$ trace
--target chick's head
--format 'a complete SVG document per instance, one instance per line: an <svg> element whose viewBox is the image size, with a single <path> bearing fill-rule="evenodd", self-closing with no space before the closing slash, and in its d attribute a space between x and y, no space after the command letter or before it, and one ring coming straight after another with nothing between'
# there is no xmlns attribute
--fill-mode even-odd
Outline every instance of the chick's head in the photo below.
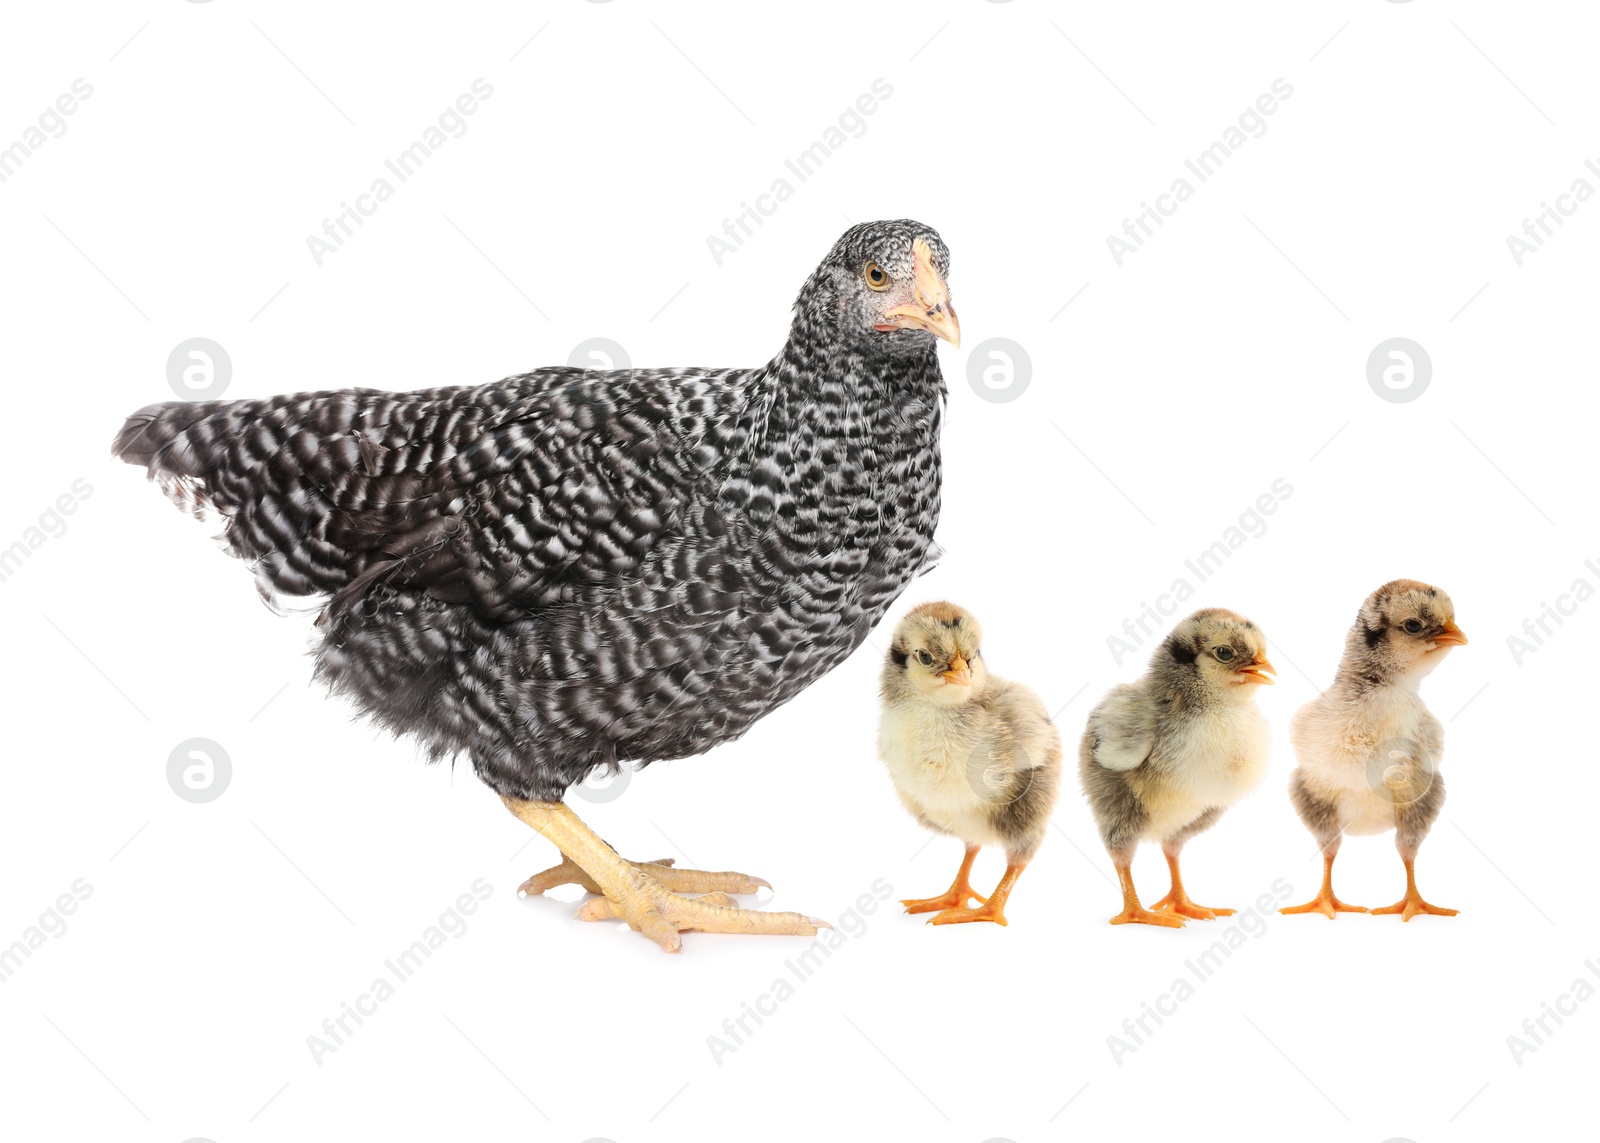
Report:
<svg viewBox="0 0 1600 1143"><path fill-rule="evenodd" d="M1260 628L1243 616L1224 608L1213 608L1200 610L1180 622L1162 643L1152 659L1152 672L1169 678L1183 689L1244 702L1254 696L1254 684L1273 684L1275 669L1266 655L1266 639Z"/></svg>
<svg viewBox="0 0 1600 1143"><path fill-rule="evenodd" d="M1382 683L1400 679L1419 680L1434 669L1450 649L1468 642L1456 623L1453 602L1445 592L1421 581L1398 579L1381 586L1365 600L1347 637L1346 663L1370 683Z"/></svg>
<svg viewBox="0 0 1600 1143"><path fill-rule="evenodd" d="M919 605L906 614L896 627L885 664L882 690L885 700L896 701L918 698L942 705L959 705L983 690L989 678L981 654L982 631L976 618L959 606L943 601Z"/></svg>

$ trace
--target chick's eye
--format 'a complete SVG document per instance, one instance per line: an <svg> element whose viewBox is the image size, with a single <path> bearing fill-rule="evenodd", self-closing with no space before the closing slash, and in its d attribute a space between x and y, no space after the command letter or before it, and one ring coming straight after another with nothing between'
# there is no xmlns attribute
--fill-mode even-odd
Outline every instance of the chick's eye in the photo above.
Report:
<svg viewBox="0 0 1600 1143"><path fill-rule="evenodd" d="M1409 634L1415 635L1420 633L1423 628L1422 624L1417 618L1412 618L1405 621L1402 628Z"/></svg>
<svg viewBox="0 0 1600 1143"><path fill-rule="evenodd" d="M917 652L918 662L925 667L930 667L933 663L933 657L927 650L921 650Z"/></svg>
<svg viewBox="0 0 1600 1143"><path fill-rule="evenodd" d="M1234 652L1232 648L1228 646L1220 646L1214 650L1215 657L1220 661L1225 662L1231 661L1234 657Z"/></svg>
<svg viewBox="0 0 1600 1143"><path fill-rule="evenodd" d="M890 283L889 275L878 265L874 262L868 262L864 272L865 279L870 288L879 291L886 290Z"/></svg>

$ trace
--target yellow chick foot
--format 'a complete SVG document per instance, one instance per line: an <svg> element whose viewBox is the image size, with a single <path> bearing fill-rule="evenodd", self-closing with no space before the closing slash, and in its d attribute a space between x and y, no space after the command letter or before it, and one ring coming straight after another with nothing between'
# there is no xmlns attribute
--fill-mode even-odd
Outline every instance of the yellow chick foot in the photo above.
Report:
<svg viewBox="0 0 1600 1143"><path fill-rule="evenodd" d="M1215 908L1200 906L1189 898L1182 883L1178 855L1169 851L1166 855L1171 877L1171 888L1166 896L1151 906L1152 911L1173 913L1186 918L1208 920L1234 915L1236 911L1230 908Z"/></svg>
<svg viewBox="0 0 1600 1143"><path fill-rule="evenodd" d="M964 908L969 900L974 899L981 903L986 903L988 899L977 893L970 886L969 879L972 866L981 846L969 846L955 880L946 892L936 897L921 899L904 899L900 902L908 914L914 914Z"/></svg>
<svg viewBox="0 0 1600 1143"><path fill-rule="evenodd" d="M1152 911L1169 913L1192 919L1211 920L1224 916L1234 915L1236 910L1229 908L1214 908L1202 906L1195 903L1179 890L1176 896L1171 892L1150 907Z"/></svg>
<svg viewBox="0 0 1600 1143"><path fill-rule="evenodd" d="M1154 925L1159 927L1182 928L1186 923L1182 917L1170 913L1147 910L1140 904L1127 862L1131 860L1131 852L1116 864L1123 895L1123 911L1111 919L1110 923L1116 925L1133 923Z"/></svg>
<svg viewBox="0 0 1600 1143"><path fill-rule="evenodd" d="M1397 904L1370 910L1375 915L1401 914L1403 922L1408 921L1420 914L1443 916L1458 916L1459 910L1435 906L1425 901L1416 888L1412 861L1407 861L1407 895Z"/></svg>
<svg viewBox="0 0 1600 1143"><path fill-rule="evenodd" d="M1009 925L1004 913L1004 907L1012 888L1025 868L1023 864L1009 864L999 884L988 899L979 898L983 903L978 908L957 907L949 908L930 919L929 923L937 925L976 922L991 922L1004 926Z"/></svg>

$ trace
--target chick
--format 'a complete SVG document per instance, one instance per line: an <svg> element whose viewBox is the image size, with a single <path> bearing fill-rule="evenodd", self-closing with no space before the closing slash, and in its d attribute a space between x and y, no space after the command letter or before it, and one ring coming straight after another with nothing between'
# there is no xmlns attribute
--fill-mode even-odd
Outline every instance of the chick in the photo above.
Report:
<svg viewBox="0 0 1600 1143"><path fill-rule="evenodd" d="M967 849L953 885L938 897L902 900L908 913L937 912L933 924L987 921L1007 925L1004 908L1014 885L1042 842L1059 791L1062 751L1061 738L1042 701L1028 688L990 676L980 652L982 630L972 614L948 602L929 602L913 608L897 625L882 673L879 751L904 805L927 829L961 838ZM1005 847L1008 868L988 898L974 892L968 881L977 852L985 844Z"/></svg>
<svg viewBox="0 0 1600 1143"><path fill-rule="evenodd" d="M1369 912L1339 900L1333 893L1331 871L1343 834L1376 834L1392 830L1407 874L1406 896L1397 904L1369 911L1379 914L1400 913L1406 922L1419 913L1453 916L1459 911L1430 905L1417 892L1413 867L1417 852L1442 807L1446 789L1438 772L1444 728L1419 697L1419 685L1453 647L1468 643L1454 621L1454 605L1446 593L1423 582L1401 579L1383 585L1365 600L1346 638L1345 650L1333 686L1298 711L1291 722L1291 741L1299 762L1290 779L1290 795L1298 815L1319 842L1324 858L1324 877L1319 895L1306 904L1282 909L1285 914L1320 912L1332 919L1339 912Z"/></svg>
<svg viewBox="0 0 1600 1143"><path fill-rule="evenodd" d="M1090 714L1080 749L1080 777L1103 840L1116 868L1123 896L1123 910L1110 922L1182 927L1185 918L1212 919L1235 910L1198 906L1185 894L1178 859L1185 841L1213 826L1225 809L1254 790L1264 776L1270 751L1270 730L1253 700L1256 685L1273 683L1262 631L1248 619L1224 608L1202 609L1180 622L1155 651L1146 674L1135 683L1116 686ZM1148 911L1140 905L1129 867L1140 840L1161 841L1171 875L1171 891Z"/></svg>

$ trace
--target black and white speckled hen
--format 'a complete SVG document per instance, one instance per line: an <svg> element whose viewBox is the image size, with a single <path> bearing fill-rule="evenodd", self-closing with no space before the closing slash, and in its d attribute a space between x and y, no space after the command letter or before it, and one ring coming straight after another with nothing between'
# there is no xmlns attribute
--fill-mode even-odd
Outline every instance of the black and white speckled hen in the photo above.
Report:
<svg viewBox="0 0 1600 1143"><path fill-rule="evenodd" d="M265 596L323 599L316 675L385 727L417 737L433 759L463 754L512 812L559 847L563 863L528 880L526 893L573 881L600 895L579 916L621 918L673 952L683 930L814 934L816 921L803 915L738 909L727 895L766 884L754 878L638 864L622 859L561 802L566 790L593 770L690 756L737 737L849 656L930 556L940 503L939 431L945 394L935 337L959 343L947 287L948 251L934 230L908 220L855 225L842 236L799 293L786 345L758 369L539 370L491 384L397 393L355 388L254 400L158 403L130 416L113 445L120 459L144 466L177 504L223 517L227 550L249 563Z"/></svg>

